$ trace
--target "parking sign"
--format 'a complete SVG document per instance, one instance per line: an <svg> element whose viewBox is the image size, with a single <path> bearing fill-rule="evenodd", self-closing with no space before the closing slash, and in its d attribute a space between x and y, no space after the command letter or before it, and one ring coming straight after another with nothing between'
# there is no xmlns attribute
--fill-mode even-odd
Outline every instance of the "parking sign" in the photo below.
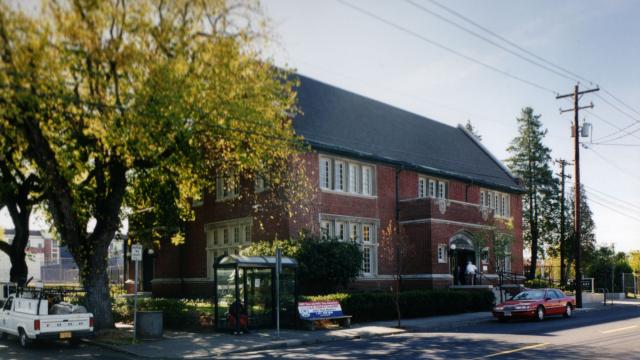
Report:
<svg viewBox="0 0 640 360"><path fill-rule="evenodd" d="M131 257L132 261L142 261L142 255L143 249L142 245L138 244L134 244L136 245L132 245L131 250Z"/></svg>

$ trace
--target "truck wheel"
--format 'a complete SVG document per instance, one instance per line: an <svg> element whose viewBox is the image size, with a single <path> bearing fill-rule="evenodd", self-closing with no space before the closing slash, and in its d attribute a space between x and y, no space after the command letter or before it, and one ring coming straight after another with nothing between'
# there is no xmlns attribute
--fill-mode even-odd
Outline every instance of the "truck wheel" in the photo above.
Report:
<svg viewBox="0 0 640 360"><path fill-rule="evenodd" d="M19 329L19 342L22 348L27 348L29 347L31 343L31 339L28 338L26 333L23 329Z"/></svg>

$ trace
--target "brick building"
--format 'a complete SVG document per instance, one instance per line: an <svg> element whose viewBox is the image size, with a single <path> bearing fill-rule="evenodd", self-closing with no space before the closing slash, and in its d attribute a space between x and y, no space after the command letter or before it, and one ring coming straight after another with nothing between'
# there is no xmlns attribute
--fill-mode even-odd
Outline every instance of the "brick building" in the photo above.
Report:
<svg viewBox="0 0 640 360"><path fill-rule="evenodd" d="M252 241L292 237L305 230L347 241L356 241L363 249L364 259L361 275L354 287L381 288L392 279L395 266L388 255L400 241L403 248L403 280L414 287L444 287L463 282L465 264L471 260L483 274L484 279L495 279L497 271L523 272L521 188L516 178L479 142L461 126L453 127L361 96L300 75L301 86L297 89L302 114L294 119L294 129L311 145L312 151L302 155L313 187L317 190L312 202L312 213L289 218L277 214L264 228L256 226L252 213L252 204L239 200L237 191L225 189L221 183L196 206L196 219L188 226L186 243L180 247L165 246L155 255L152 285L154 294L161 296L207 296L213 293L212 274L213 259L225 253L235 253ZM383 230L398 223L401 237L383 240ZM244 185L244 191L263 191L263 184Z"/></svg>

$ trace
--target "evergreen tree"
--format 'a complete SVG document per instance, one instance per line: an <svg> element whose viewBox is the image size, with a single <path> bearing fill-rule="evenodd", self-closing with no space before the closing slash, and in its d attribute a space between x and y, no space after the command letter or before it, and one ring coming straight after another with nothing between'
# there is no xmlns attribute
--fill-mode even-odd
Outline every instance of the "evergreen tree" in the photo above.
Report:
<svg viewBox="0 0 640 360"><path fill-rule="evenodd" d="M531 263L529 275L530 280L535 277L538 256L540 251L544 248L544 244L552 241L554 229L558 229L554 223L558 218L556 213L558 208L558 181L554 178L551 168L551 150L542 143L547 132L540 121L540 115L534 115L533 108L525 107L517 120L519 127L519 134L512 141L507 150L512 156L505 161L514 174L522 179L525 192L523 199L523 235L525 244L529 246L531 251Z"/></svg>
<svg viewBox="0 0 640 360"><path fill-rule="evenodd" d="M482 137L477 130L473 125L470 120L467 120L467 122L464 127L470 133L479 141L483 140L482 139Z"/></svg>

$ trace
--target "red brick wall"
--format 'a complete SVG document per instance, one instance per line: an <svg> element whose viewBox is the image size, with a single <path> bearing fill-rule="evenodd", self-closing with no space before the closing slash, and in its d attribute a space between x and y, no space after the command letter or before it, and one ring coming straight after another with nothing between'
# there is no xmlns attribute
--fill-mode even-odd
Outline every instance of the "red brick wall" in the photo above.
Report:
<svg viewBox="0 0 640 360"><path fill-rule="evenodd" d="M255 218L252 227L253 241L296 236L304 229L319 233L319 213L378 219L380 224L377 236L380 245L378 249L378 274L393 274L394 265L390 255L395 246L382 238L382 230L395 221L396 211L395 187L396 181L396 167L384 164L376 164L376 196L371 198L323 191L319 190L319 153L311 152L301 155L305 163L305 171L314 190L307 205L309 211L297 211L291 218L282 211L262 215L263 228L259 227ZM244 217L252 215L252 207L248 201L234 200L217 203L212 195L206 195L202 206L195 209L195 220L188 225L186 242L181 250L172 245L164 246L159 253L156 262L156 278L176 278L180 276L180 262L184 278L203 278L207 275L204 225L213 222ZM418 199L418 172L403 169L399 174L400 198L407 200L400 203L400 221L434 218L450 221L483 225L495 224L499 227L503 226L500 221L494 222L491 215L485 221L478 206L480 187L456 180L449 179L449 199L467 203L448 201L445 213L440 213L438 201L431 199ZM430 223L404 224L402 231L408 239L404 246L411 248L405 261L407 274L449 274L449 263L437 264L437 244L447 244L452 235L466 227L462 225ZM511 211L515 241L512 247L512 269L518 272L522 271L522 216L520 195L511 194ZM440 280L428 280L427 283L443 285L448 282ZM191 289L207 287L202 285L188 284ZM157 287L159 292L167 289L169 285ZM361 283L376 286L374 281L364 281Z"/></svg>

